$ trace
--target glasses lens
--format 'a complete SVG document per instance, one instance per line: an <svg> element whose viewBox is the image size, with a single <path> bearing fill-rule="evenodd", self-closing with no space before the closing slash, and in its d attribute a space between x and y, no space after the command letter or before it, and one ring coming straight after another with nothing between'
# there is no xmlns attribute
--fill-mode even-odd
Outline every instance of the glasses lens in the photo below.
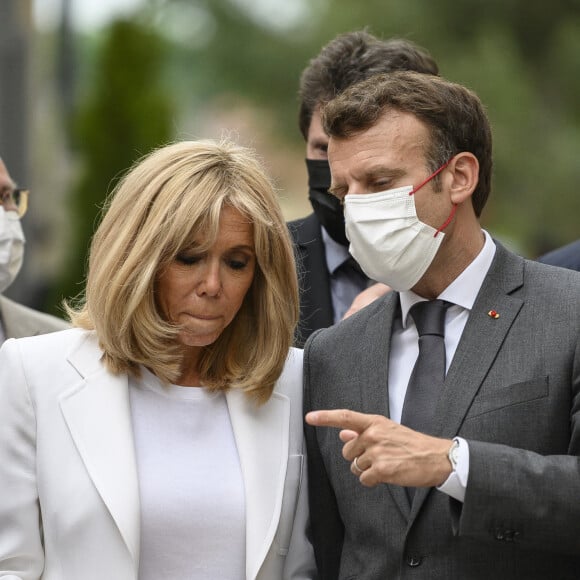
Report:
<svg viewBox="0 0 580 580"><path fill-rule="evenodd" d="M0 205L4 206L5 211L16 211L19 217L21 217L27 212L29 190L17 188L13 190L6 190L1 194L0 201Z"/></svg>
<svg viewBox="0 0 580 580"><path fill-rule="evenodd" d="M26 213L28 205L29 190L23 189L15 189L12 195L13 201L17 208L17 212L20 218Z"/></svg>

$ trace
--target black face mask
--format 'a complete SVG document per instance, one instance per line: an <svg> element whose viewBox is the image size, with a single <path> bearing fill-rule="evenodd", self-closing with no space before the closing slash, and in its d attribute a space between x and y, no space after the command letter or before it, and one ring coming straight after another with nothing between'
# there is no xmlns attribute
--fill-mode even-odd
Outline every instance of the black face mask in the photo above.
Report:
<svg viewBox="0 0 580 580"><path fill-rule="evenodd" d="M309 179L309 199L314 211L320 222L333 240L344 246L349 246L349 242L346 236L343 208L339 200L334 196L328 193L328 189L331 183L331 176L328 160L315 160L306 158L306 162Z"/></svg>

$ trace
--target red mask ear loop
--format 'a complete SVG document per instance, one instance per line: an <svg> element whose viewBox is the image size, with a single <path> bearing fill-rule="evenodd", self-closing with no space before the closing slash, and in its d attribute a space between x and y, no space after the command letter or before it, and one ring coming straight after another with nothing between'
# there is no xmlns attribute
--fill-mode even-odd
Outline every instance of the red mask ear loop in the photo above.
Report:
<svg viewBox="0 0 580 580"><path fill-rule="evenodd" d="M413 195L415 193L436 176L442 171L449 165L453 158L453 157L450 159L433 173L430 175L410 192L409 195Z"/></svg>
<svg viewBox="0 0 580 580"><path fill-rule="evenodd" d="M447 167L451 162L453 160L454 156L453 156L444 164L411 191L408 195L412 195L415 193ZM456 204L453 204L451 212L449 216L442 226L439 227L433 236L436 237L443 230L447 227L452 220L455 214L457 208Z"/></svg>
<svg viewBox="0 0 580 580"><path fill-rule="evenodd" d="M453 218L456 212L457 206L456 204L452 204L452 209L449 216L445 222L444 221L443 225L438 228L434 235L434 237L438 237L436 236L449 225Z"/></svg>

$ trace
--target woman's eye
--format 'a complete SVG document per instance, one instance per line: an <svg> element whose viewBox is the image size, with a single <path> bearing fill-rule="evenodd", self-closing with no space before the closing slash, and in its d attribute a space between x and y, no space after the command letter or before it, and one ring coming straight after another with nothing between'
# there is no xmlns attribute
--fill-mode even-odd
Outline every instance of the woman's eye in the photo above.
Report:
<svg viewBox="0 0 580 580"><path fill-rule="evenodd" d="M228 261L228 266L234 270L243 270L248 265L248 261L246 260L232 259Z"/></svg>
<svg viewBox="0 0 580 580"><path fill-rule="evenodd" d="M184 254L178 254L176 257L176 261L184 265L192 265L198 262L202 258L198 255L188 254L182 253Z"/></svg>

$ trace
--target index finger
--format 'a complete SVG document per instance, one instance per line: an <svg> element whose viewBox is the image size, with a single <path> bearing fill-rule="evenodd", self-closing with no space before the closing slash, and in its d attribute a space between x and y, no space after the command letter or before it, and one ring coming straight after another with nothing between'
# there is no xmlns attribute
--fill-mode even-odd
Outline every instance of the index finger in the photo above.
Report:
<svg viewBox="0 0 580 580"><path fill-rule="evenodd" d="M313 426L333 427L355 431L359 434L371 425L374 415L365 414L345 409L337 410L319 410L310 412L306 414L305 419L307 423Z"/></svg>

